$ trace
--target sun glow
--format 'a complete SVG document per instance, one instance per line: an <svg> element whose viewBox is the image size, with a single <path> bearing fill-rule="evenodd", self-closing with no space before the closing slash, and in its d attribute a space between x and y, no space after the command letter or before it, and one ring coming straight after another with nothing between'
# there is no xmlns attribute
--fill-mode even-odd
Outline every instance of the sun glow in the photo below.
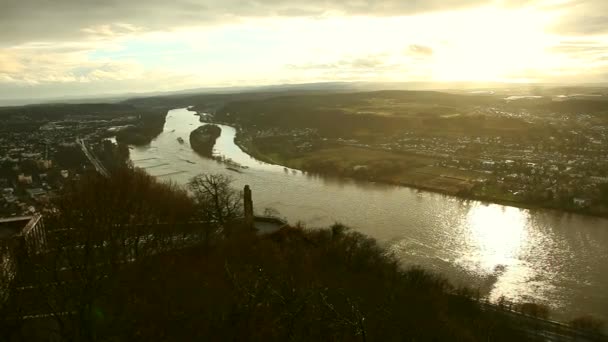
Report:
<svg viewBox="0 0 608 342"><path fill-rule="evenodd" d="M70 28L70 39L23 40L18 43L0 46L0 88L9 89L14 95L4 92L0 97L29 97L28 86L44 87L49 94L58 89L55 84L66 88L60 92L77 94L90 92L109 93L131 90L156 91L213 86L233 86L336 81L405 82L604 82L608 73L608 33L585 35L569 26L569 0L542 0L513 2L505 0L490 0L480 7L439 6L434 11L350 13L340 6L333 6L321 15L244 15L225 20L209 21L168 22L167 27L147 26L146 20L87 23L77 29Z"/></svg>
<svg viewBox="0 0 608 342"><path fill-rule="evenodd" d="M438 49L434 60L433 75L436 81L522 81L533 80L535 75L529 71L542 69L552 64L546 49L553 44L555 39L543 31L552 18L546 14L529 10L513 10L483 9L460 15L451 22L448 17L441 28L446 31L452 32L447 40Z"/></svg>

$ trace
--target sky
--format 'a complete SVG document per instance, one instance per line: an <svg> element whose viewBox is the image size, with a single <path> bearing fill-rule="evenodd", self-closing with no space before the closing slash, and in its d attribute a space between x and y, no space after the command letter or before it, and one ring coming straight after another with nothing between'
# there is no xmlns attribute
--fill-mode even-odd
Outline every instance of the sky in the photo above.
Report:
<svg viewBox="0 0 608 342"><path fill-rule="evenodd" d="M246 86L338 81L425 82L469 82L584 83L608 82L608 0L232 0L0 0L0 99L45 98L178 90L202 87Z"/></svg>

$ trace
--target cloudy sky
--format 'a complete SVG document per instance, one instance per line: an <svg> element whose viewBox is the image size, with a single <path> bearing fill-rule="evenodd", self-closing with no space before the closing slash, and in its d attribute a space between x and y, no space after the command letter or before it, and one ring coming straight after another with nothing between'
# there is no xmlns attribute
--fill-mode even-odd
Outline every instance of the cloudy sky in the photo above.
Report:
<svg viewBox="0 0 608 342"><path fill-rule="evenodd" d="M0 0L0 99L29 98L175 90L209 86L236 86L329 81L477 81L590 83L608 81L608 0L239 0Z"/></svg>

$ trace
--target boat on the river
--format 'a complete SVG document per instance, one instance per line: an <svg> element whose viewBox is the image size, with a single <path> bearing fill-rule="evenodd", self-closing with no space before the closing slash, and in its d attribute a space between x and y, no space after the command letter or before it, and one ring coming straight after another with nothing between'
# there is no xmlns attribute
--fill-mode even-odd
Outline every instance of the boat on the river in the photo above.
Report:
<svg viewBox="0 0 608 342"><path fill-rule="evenodd" d="M240 170L250 168L247 166L241 165L240 163L236 162L230 158L226 158L225 156L214 156L213 160L214 159L227 165L227 169L235 171L241 172Z"/></svg>
<svg viewBox="0 0 608 342"><path fill-rule="evenodd" d="M183 144L184 143L184 139L180 137L178 137L177 140L180 144Z"/></svg>
<svg viewBox="0 0 608 342"><path fill-rule="evenodd" d="M234 167L226 167L226 169L234 172L241 173L242 173L242 171Z"/></svg>

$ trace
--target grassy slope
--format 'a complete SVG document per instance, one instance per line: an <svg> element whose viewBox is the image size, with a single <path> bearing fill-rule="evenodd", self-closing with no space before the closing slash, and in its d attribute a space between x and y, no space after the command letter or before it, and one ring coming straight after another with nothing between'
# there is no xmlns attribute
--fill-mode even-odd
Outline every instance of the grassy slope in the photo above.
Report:
<svg viewBox="0 0 608 342"><path fill-rule="evenodd" d="M483 177L483 175L472 171L463 171L433 166L432 165L436 160L430 157L421 156L414 154L400 154L347 146L324 149L296 157L286 157L278 153L269 152L262 152L252 144L241 145L256 158L268 162L308 171L359 178L387 183L414 187L455 195L464 190L470 189L477 178ZM399 169L386 175L370 175L363 173L350 172L356 167L362 165L371 165L388 162L399 165ZM322 169L318 169L320 164L329 165Z"/></svg>

